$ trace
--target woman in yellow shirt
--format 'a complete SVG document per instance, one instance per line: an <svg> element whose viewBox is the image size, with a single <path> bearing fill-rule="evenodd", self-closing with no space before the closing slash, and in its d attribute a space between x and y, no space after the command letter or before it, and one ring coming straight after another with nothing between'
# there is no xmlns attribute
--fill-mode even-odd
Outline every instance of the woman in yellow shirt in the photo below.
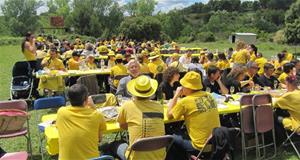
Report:
<svg viewBox="0 0 300 160"><path fill-rule="evenodd" d="M80 56L80 52L78 51L74 51L72 54L72 58L69 59L67 63L68 69L71 70L79 70L80 62L81 64Z"/></svg>
<svg viewBox="0 0 300 160"><path fill-rule="evenodd" d="M224 70L225 69L230 68L230 64L228 60L227 60L225 55L222 51L221 53L218 53L218 57L219 59L216 65L217 65L217 66L220 70Z"/></svg>
<svg viewBox="0 0 300 160"><path fill-rule="evenodd" d="M295 75L293 71L295 71L295 65L291 63L287 63L283 65L283 72L279 77L278 79L280 83L285 85L286 84L285 82L287 81L285 81L288 76L291 75Z"/></svg>
<svg viewBox="0 0 300 160"><path fill-rule="evenodd" d="M278 60L274 62L275 71L274 75L275 74L274 76L278 78L281 74L283 72L283 68L282 68L284 64L288 63L289 62L285 60L285 55L281 53L278 53L277 56Z"/></svg>
<svg viewBox="0 0 300 160"><path fill-rule="evenodd" d="M258 72L258 76L259 74L260 76L264 74L264 65L268 62L266 58L263 57L262 53L257 53L257 58L255 60L256 65L257 64L259 68Z"/></svg>
<svg viewBox="0 0 300 160"><path fill-rule="evenodd" d="M118 86L119 82L119 80L114 78L116 78L116 76L127 75L128 73L127 74L127 69L125 65L123 63L123 56L121 54L117 54L116 57L116 64L115 66L111 68L111 72L110 76L113 80L113 84L116 88Z"/></svg>
<svg viewBox="0 0 300 160"><path fill-rule="evenodd" d="M29 62L32 69L35 69L36 67L36 50L35 39L34 35L30 32L28 32L25 36L24 42L23 40L21 47L22 51L22 52L25 57L26 61L28 61Z"/></svg>
<svg viewBox="0 0 300 160"><path fill-rule="evenodd" d="M250 56L249 52L246 48L247 46L245 42L241 41L240 41L238 42L237 43L236 48L236 52L232 55L232 59L235 64L239 64L244 65L247 63L250 58Z"/></svg>

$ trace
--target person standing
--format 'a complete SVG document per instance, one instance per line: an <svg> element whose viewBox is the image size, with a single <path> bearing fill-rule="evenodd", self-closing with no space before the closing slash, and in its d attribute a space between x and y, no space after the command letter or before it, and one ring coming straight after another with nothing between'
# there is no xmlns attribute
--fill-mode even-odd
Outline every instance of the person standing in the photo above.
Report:
<svg viewBox="0 0 300 160"><path fill-rule="evenodd" d="M36 50L35 39L34 34L30 33L32 32L27 32L27 35L26 33L25 37L24 41L23 41L21 46L22 52L25 57L26 61L28 61L29 62L32 69L35 70L36 68Z"/></svg>

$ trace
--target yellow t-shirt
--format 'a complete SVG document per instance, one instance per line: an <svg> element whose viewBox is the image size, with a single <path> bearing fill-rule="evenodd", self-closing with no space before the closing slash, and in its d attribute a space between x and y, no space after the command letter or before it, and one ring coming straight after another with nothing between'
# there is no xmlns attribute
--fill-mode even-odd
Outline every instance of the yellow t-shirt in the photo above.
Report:
<svg viewBox="0 0 300 160"><path fill-rule="evenodd" d="M46 62L47 61L48 61L48 65L46 67L52 70L60 70L65 69L63 62L59 59L58 58L50 59L50 57L47 57L42 60L42 64Z"/></svg>
<svg viewBox="0 0 300 160"><path fill-rule="evenodd" d="M94 63L89 63L87 62L86 64L89 69L97 69L97 65Z"/></svg>
<svg viewBox="0 0 300 160"><path fill-rule="evenodd" d="M255 56L254 51L253 51L251 52L250 53L250 61L253 61L253 63L256 59L256 54Z"/></svg>
<svg viewBox="0 0 300 160"><path fill-rule="evenodd" d="M188 132L189 136L191 139L192 144L194 148L200 150L203 148L207 138L211 135L213 128L220 127L219 115L216 102L210 94L202 91L198 91L178 101L176 105L171 110L172 114L175 119L180 119L183 115Z"/></svg>
<svg viewBox="0 0 300 160"><path fill-rule="evenodd" d="M246 64L248 59L248 51L245 49L235 52L232 56L233 60L234 63L239 64Z"/></svg>
<svg viewBox="0 0 300 160"><path fill-rule="evenodd" d="M115 66L116 65L115 60L108 60L108 68L111 68Z"/></svg>
<svg viewBox="0 0 300 160"><path fill-rule="evenodd" d="M36 58L38 59L42 59L46 57L47 55L48 54L44 51L42 50L38 50L36 51L37 55Z"/></svg>
<svg viewBox="0 0 300 160"><path fill-rule="evenodd" d="M285 81L288 76L288 74L284 72L279 76L279 78L278 79L280 83L285 84Z"/></svg>
<svg viewBox="0 0 300 160"><path fill-rule="evenodd" d="M258 73L259 75L263 75L264 73L264 66L267 62L267 59L263 57L259 57L261 58L257 58L255 61L255 62L258 66L259 68Z"/></svg>
<svg viewBox="0 0 300 160"><path fill-rule="evenodd" d="M70 160L74 159L79 160L84 160L99 157L98 145L99 143L99 133L106 131L106 123L102 114L95 110L89 108L79 107L65 106L67 107L62 107L58 110L57 117L56 125L58 130L59 138L59 160Z"/></svg>
<svg viewBox="0 0 300 160"><path fill-rule="evenodd" d="M165 69L166 71L167 66L166 65L162 60L159 59L153 62L150 62L148 65L149 71L154 74L154 76L158 73L162 73Z"/></svg>
<svg viewBox="0 0 300 160"><path fill-rule="evenodd" d="M82 44L75 44L74 47L74 49L84 49L84 45Z"/></svg>
<svg viewBox="0 0 300 160"><path fill-rule="evenodd" d="M290 61L293 59L293 54L289 53L286 53L285 60Z"/></svg>
<svg viewBox="0 0 300 160"><path fill-rule="evenodd" d="M26 60L29 61L35 61L36 59L36 55L27 49L25 48L23 53L25 57Z"/></svg>
<svg viewBox="0 0 300 160"><path fill-rule="evenodd" d="M79 70L80 62L75 60L75 59L72 58L68 60L67 65L69 70Z"/></svg>
<svg viewBox="0 0 300 160"><path fill-rule="evenodd" d="M123 124L128 123L129 141L129 146L126 153L126 157L128 156L131 145L137 140L141 138L159 136L165 135L164 123L163 118L164 120L164 111L163 106L158 103L154 101L146 100L133 100L125 103L120 109L119 115L117 119L119 123ZM145 152L132 152L130 158L132 160L163 160L166 155L165 149L155 150L157 151Z"/></svg>
<svg viewBox="0 0 300 160"><path fill-rule="evenodd" d="M127 68L122 64L116 64L115 66L111 68L111 77L114 77L120 75L125 75L129 74L127 72ZM114 80L113 83L116 87L118 86L119 82L119 80Z"/></svg>
<svg viewBox="0 0 300 160"><path fill-rule="evenodd" d="M141 64L140 65L140 72L143 73L150 73L148 65L145 63Z"/></svg>
<svg viewBox="0 0 300 160"><path fill-rule="evenodd" d="M285 110L288 110L290 117L286 118L283 119L283 123L284 127L293 131L298 128L298 127L300 124L300 103L299 99L300 95L300 90L296 90L292 92L288 92L278 99L277 100L274 105L274 107L278 107ZM299 134L300 130L297 131Z"/></svg>
<svg viewBox="0 0 300 160"><path fill-rule="evenodd" d="M220 70L224 70L225 69L230 68L230 64L229 61L225 60L219 60L216 65Z"/></svg>
<svg viewBox="0 0 300 160"><path fill-rule="evenodd" d="M72 56L73 50L69 50L65 52L64 51L63 58L66 59L72 58Z"/></svg>

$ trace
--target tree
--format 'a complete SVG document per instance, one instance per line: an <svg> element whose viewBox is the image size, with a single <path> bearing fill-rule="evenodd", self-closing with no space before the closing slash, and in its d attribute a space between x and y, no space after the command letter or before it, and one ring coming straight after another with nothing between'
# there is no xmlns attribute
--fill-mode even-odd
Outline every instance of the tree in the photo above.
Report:
<svg viewBox="0 0 300 160"><path fill-rule="evenodd" d="M121 24L120 28L120 32L125 35L126 35L127 38L134 39L140 41L145 40L143 39L150 40L158 40L160 39L161 29L161 25L159 21L154 17L150 16L146 16L148 17L131 17L124 20Z"/></svg>
<svg viewBox="0 0 300 160"><path fill-rule="evenodd" d="M130 16L151 16L153 14L155 7L157 3L155 0L132 0L132 1L127 3L124 8L128 12Z"/></svg>
<svg viewBox="0 0 300 160"><path fill-rule="evenodd" d="M71 23L74 27L77 33L91 36L98 36L105 37L111 35L119 26L123 18L123 15L122 10L116 1L110 0L74 0L72 4L73 10L72 10L70 19Z"/></svg>
<svg viewBox="0 0 300 160"><path fill-rule="evenodd" d="M291 5L289 10L286 12L285 17L286 28L285 29L285 36L287 40L288 43L299 44L300 42L300 0L297 0L296 2Z"/></svg>
<svg viewBox="0 0 300 160"><path fill-rule="evenodd" d="M184 27L184 18L181 12L180 11L172 10L174 11L171 11L167 14L162 14L159 19L162 25L162 31L167 34L170 38L175 39L179 37L181 33L180 33Z"/></svg>
<svg viewBox="0 0 300 160"><path fill-rule="evenodd" d="M23 36L26 32L31 31L35 31L38 26L38 22L37 9L43 4L42 1L32 0L6 0L2 6L1 7L2 12L4 16L6 22L11 31L12 34L18 36Z"/></svg>

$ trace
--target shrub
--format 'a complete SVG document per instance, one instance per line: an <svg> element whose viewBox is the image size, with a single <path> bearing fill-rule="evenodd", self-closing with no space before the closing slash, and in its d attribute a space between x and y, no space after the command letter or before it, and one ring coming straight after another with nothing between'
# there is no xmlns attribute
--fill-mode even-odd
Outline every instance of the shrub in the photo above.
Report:
<svg viewBox="0 0 300 160"><path fill-rule="evenodd" d="M284 31L285 30L278 30L273 37L273 40L274 42L282 44L286 42Z"/></svg>
<svg viewBox="0 0 300 160"><path fill-rule="evenodd" d="M212 42L216 41L216 39L213 33L211 32L201 32L197 34L197 39L203 42Z"/></svg>

